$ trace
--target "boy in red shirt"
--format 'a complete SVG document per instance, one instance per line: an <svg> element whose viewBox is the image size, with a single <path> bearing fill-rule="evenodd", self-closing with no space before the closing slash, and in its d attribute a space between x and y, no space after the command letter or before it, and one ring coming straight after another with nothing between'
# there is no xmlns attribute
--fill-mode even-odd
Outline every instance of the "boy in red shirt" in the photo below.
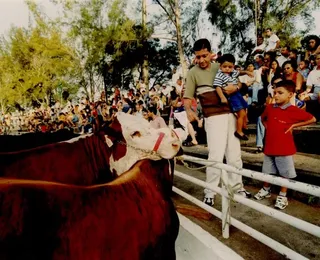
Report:
<svg viewBox="0 0 320 260"><path fill-rule="evenodd" d="M295 178L296 174L294 166L293 156L296 152L292 131L294 128L311 124L317 121L312 115L297 107L290 104L290 100L295 92L295 82L285 80L277 83L274 90L275 104L271 104L267 106L261 117L262 122L266 129L264 156L262 171L263 173L274 174L279 173L282 177L290 179ZM284 209L289 204L286 195L287 191L287 187L281 187L280 193L276 200L275 207L279 209ZM254 197L255 199L260 200L271 196L269 183L264 183L263 187Z"/></svg>

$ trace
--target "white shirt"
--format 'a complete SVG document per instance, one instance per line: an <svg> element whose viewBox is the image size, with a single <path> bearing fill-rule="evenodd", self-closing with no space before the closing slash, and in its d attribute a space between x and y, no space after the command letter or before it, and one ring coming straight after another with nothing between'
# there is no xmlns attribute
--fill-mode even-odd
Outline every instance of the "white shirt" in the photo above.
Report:
<svg viewBox="0 0 320 260"><path fill-rule="evenodd" d="M277 35L273 33L267 40L267 44L266 51L267 52L270 50L275 49L277 44L277 41L281 41L280 40Z"/></svg>
<svg viewBox="0 0 320 260"><path fill-rule="evenodd" d="M264 51L266 47L266 44L264 42L260 45L255 47L252 52L255 52L257 50L263 50Z"/></svg>
<svg viewBox="0 0 320 260"><path fill-rule="evenodd" d="M319 86L320 86L320 70L312 70L308 76L306 85L309 86L314 86L312 85Z"/></svg>
<svg viewBox="0 0 320 260"><path fill-rule="evenodd" d="M247 75L244 75L239 77L239 81L242 83L245 83L247 85L251 85L251 83L261 83L261 69L257 70L255 70L253 71L254 75L254 77L251 77Z"/></svg>
<svg viewBox="0 0 320 260"><path fill-rule="evenodd" d="M287 58L282 55L278 57L277 60L279 64L280 67L282 67L283 63L289 60L289 58Z"/></svg>

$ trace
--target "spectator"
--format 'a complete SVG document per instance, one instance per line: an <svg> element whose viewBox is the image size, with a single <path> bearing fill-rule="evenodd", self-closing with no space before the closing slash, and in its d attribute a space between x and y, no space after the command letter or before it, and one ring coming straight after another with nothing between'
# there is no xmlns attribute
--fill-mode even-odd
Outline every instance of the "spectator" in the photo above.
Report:
<svg viewBox="0 0 320 260"><path fill-rule="evenodd" d="M279 174L285 178L291 179L296 177L296 174L294 166L293 156L296 152L292 132L294 128L310 124L316 121L312 115L290 104L290 101L294 95L296 87L292 81L280 81L276 86L274 90L275 100L276 104L272 105L268 105L261 117L264 125L267 130L265 143L263 167L262 172L269 174ZM282 210L287 207L288 203L287 196L287 187L281 187L281 190L276 200L275 207ZM255 199L260 200L271 197L270 184L265 182L262 189L254 196Z"/></svg>
<svg viewBox="0 0 320 260"><path fill-rule="evenodd" d="M157 108L154 106L149 106L147 110L148 116L149 120L150 118L150 123L151 127L157 129L167 127L167 126L163 118L162 117L157 115Z"/></svg>
<svg viewBox="0 0 320 260"><path fill-rule="evenodd" d="M306 60L301 61L299 63L298 72L303 76L304 80L305 81L306 81L310 71L308 67L309 67L309 62Z"/></svg>
<svg viewBox="0 0 320 260"><path fill-rule="evenodd" d="M264 56L259 54L260 55L256 55L255 57L255 61L254 66L256 70L260 68L264 65Z"/></svg>
<svg viewBox="0 0 320 260"><path fill-rule="evenodd" d="M264 39L262 35L258 35L257 38L257 44L256 44L257 46L253 49L252 54L254 55L259 54L263 54L266 48L266 44L264 43Z"/></svg>
<svg viewBox="0 0 320 260"><path fill-rule="evenodd" d="M289 56L289 60L293 61L294 62L298 65L298 51L296 49L292 49L291 51L290 49Z"/></svg>
<svg viewBox="0 0 320 260"><path fill-rule="evenodd" d="M267 45L265 51L268 52L276 52L276 51L280 46L280 40L276 34L274 33L273 32L271 28L267 28L265 31L267 38Z"/></svg>
<svg viewBox="0 0 320 260"><path fill-rule="evenodd" d="M320 53L320 38L317 36L314 35L309 38L309 40L308 47L305 56L305 60L309 60L310 62L310 58L313 57L315 58L316 55Z"/></svg>
<svg viewBox="0 0 320 260"><path fill-rule="evenodd" d="M306 86L307 84L307 88L305 92L301 93L302 94L298 97L302 100L308 101L309 100L313 100L316 101L317 99L320 104L320 53L316 55L316 65L317 65L316 69L311 71L307 79ZM312 90L313 88L313 92Z"/></svg>
<svg viewBox="0 0 320 260"><path fill-rule="evenodd" d="M303 82L303 78L301 74L297 71L297 64L294 62L290 61L286 61L283 65L282 67L283 71L283 78L286 80L290 80L294 82L296 86L296 88L295 92L297 93L301 93L303 89L302 90ZM290 104L295 104L293 103L292 103Z"/></svg>
<svg viewBox="0 0 320 260"><path fill-rule="evenodd" d="M281 68L281 66L282 66L284 62L288 61L290 57L290 48L287 46L285 46L281 48L281 55L276 59L278 62ZM296 59L295 60L296 62Z"/></svg>
<svg viewBox="0 0 320 260"><path fill-rule="evenodd" d="M253 103L257 103L258 101L258 93L263 87L261 79L261 70L255 70L254 67L253 63L249 63L246 70L253 73L254 75L253 77L247 76L249 75L240 76L239 78L240 82L245 83L251 93L251 97L250 94L248 100L248 105L250 105Z"/></svg>

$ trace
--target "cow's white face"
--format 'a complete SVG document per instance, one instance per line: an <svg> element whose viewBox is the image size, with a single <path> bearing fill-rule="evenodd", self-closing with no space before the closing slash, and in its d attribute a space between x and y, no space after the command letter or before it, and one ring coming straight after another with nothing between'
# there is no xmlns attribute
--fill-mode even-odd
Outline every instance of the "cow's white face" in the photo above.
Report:
<svg viewBox="0 0 320 260"><path fill-rule="evenodd" d="M124 113L118 113L117 118L121 125L122 129L122 133L126 141L128 147L132 148L133 147L141 149L146 151L150 153L154 148L161 133L165 134L161 142L157 151L157 155L159 159L163 158L170 159L174 157L178 152L181 146L179 139L174 132L172 132L170 128L155 129L151 127L149 122L143 118L131 115Z"/></svg>
<svg viewBox="0 0 320 260"><path fill-rule="evenodd" d="M139 160L144 159L158 160L162 158L169 159L173 158L179 151L181 147L181 143L177 135L169 128L155 129L151 127L149 122L143 118L120 112L117 115L117 119L121 126L123 136L127 146L125 156L117 160L111 157L110 160L110 167L116 170L117 174L120 174L129 169L133 164ZM153 151L158 140L161 134L163 137L155 153ZM110 140L106 137L107 144L111 145Z"/></svg>

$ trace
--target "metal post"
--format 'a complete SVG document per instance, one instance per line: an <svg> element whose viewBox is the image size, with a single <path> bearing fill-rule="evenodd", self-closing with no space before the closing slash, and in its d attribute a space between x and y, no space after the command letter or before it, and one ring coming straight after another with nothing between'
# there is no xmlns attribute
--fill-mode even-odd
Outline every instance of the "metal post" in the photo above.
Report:
<svg viewBox="0 0 320 260"><path fill-rule="evenodd" d="M227 189L225 185L228 185L228 175L226 171L225 170L221 170L221 177L224 183L221 184L222 196L222 234L225 239L228 239L229 237L229 230L230 210L230 201L228 198L228 193Z"/></svg>

